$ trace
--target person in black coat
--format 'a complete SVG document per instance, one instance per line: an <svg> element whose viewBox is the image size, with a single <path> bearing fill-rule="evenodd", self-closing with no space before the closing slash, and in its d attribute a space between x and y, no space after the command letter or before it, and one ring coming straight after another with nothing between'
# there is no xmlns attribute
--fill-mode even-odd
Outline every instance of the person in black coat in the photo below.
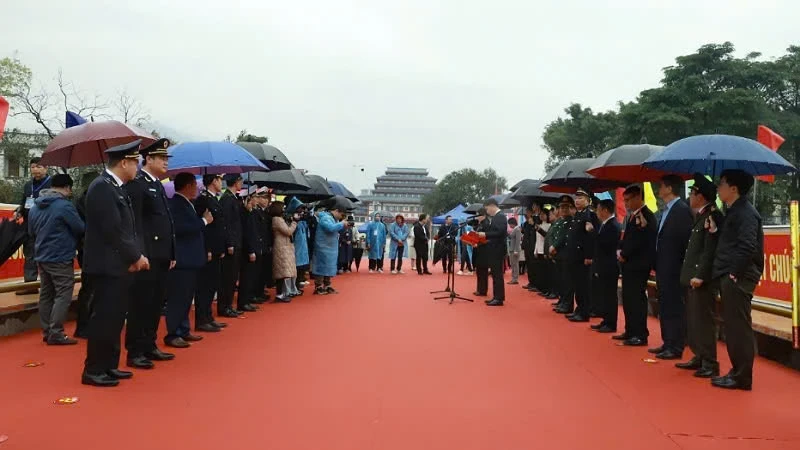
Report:
<svg viewBox="0 0 800 450"><path fill-rule="evenodd" d="M452 217L448 215L445 218L445 223L438 229L437 240L442 240L448 244L446 245L455 245L455 240L458 233L458 226L452 222ZM454 261L452 252L448 251L442 258L442 267L444 273L449 273L449 270L454 270L453 267Z"/></svg>
<svg viewBox="0 0 800 450"><path fill-rule="evenodd" d="M413 229L414 235L414 248L417 256L416 263L416 269L419 275L432 275L428 268L429 242L429 237L427 227L429 220L427 214L421 214Z"/></svg>
<svg viewBox="0 0 800 450"><path fill-rule="evenodd" d="M197 197L197 183L193 174L183 172L174 177L175 195L169 201L169 209L174 222L175 240L175 265L168 275L166 324L168 333L163 340L167 346L178 348L190 347L190 342L202 340L200 336L191 335L189 313L196 289L198 275L205 265L207 259L204 240L205 227L214 221L212 214L206 209L199 218L192 201Z"/></svg>
<svg viewBox="0 0 800 450"><path fill-rule="evenodd" d="M663 346L647 350L659 359L681 359L685 346L686 324L686 302L687 288L680 283L680 275L685 253L691 233L693 222L690 208L678 195L683 189L683 181L679 176L669 175L662 178L658 193L666 207L658 226L655 266L659 306L659 317Z"/></svg>
<svg viewBox="0 0 800 450"><path fill-rule="evenodd" d="M225 225L225 235L226 247L225 256L222 261L220 290L217 301L217 314L224 317L233 318L239 317L245 311L237 311L233 309L233 299L237 281L240 274L240 264L242 248L242 203L236 194L243 186L242 178L239 174L225 175L224 180L227 186L219 201L222 208Z"/></svg>
<svg viewBox="0 0 800 450"><path fill-rule="evenodd" d="M149 146L143 148L139 151L143 158L143 165L134 180L123 186L130 198L136 220L138 240L150 262L149 270L137 273L132 288L126 326L125 345L128 352L127 365L134 368L149 369L154 367L153 361L164 361L174 359L174 354L163 352L156 347L157 331L166 294L166 286L168 271L174 267L174 229L165 191L160 179L166 176L168 164L168 156L169 139L160 139Z"/></svg>
<svg viewBox="0 0 800 450"><path fill-rule="evenodd" d="M595 248L594 241L596 230L599 226L599 222L595 213L590 210L591 196L588 189L579 188L576 192L575 199L576 210L567 238L572 242L570 246L573 250L572 258L570 258L569 273L570 278L575 287L575 300L577 307L574 314L566 315L567 319L573 322L588 322L591 314L590 291L589 287L592 279L591 272L592 259Z"/></svg>
<svg viewBox="0 0 800 450"><path fill-rule="evenodd" d="M618 252L618 260L621 264L622 281L623 310L625 317L625 332L612 338L623 341L626 346L646 346L649 334L647 327L647 297L646 290L649 276L654 264L654 256L656 252L657 222L653 213L644 205L642 188L637 184L627 187L623 194L626 208L629 212Z"/></svg>
<svg viewBox="0 0 800 450"><path fill-rule="evenodd" d="M524 254L528 283L522 288L532 291L538 291L537 286L541 286L542 273L537 266L535 251L537 236L537 230L536 225L541 223L539 216L539 206L535 204L525 210L525 220L522 226L522 246Z"/></svg>
<svg viewBox="0 0 800 450"><path fill-rule="evenodd" d="M137 231L134 214L129 196L122 186L136 176L138 163L138 149L142 141L138 140L131 143L106 150L109 159L107 169L90 185L87 196L86 223L83 270L92 280L93 293L92 314L90 321L86 358L81 383L96 386L116 386L120 379L132 378L133 373L119 370L120 350L120 336L125 320L133 277L133 273L149 269L149 260L143 253Z"/></svg>
<svg viewBox="0 0 800 450"><path fill-rule="evenodd" d="M264 248L263 231L259 230L260 216L257 206L256 187L252 186L249 190L246 202L241 212L242 234L242 244L240 264L240 276L237 300L237 310L247 312L257 311L258 307L252 304L256 287L262 279Z"/></svg>
<svg viewBox="0 0 800 450"><path fill-rule="evenodd" d="M601 333L612 333L616 331L618 314L618 300L617 289L619 277L619 267L616 256L616 251L618 247L620 234L619 226L615 216L615 203L611 200L601 200L597 208L597 215L600 222L594 244L594 251L591 265L593 300L602 318L601 323L590 326L592 329Z"/></svg>
<svg viewBox="0 0 800 450"><path fill-rule="evenodd" d="M218 175L208 174L203 176L203 183L205 187L195 201L195 209L199 217L208 212L212 215L213 221L204 228L204 240L206 256L204 268L200 272L195 295L195 330L205 332L218 332L228 324L216 321L212 314L212 303L215 295L220 291L221 281L221 263L226 253L226 233L224 215L217 196L222 191L222 178Z"/></svg>
<svg viewBox="0 0 800 450"><path fill-rule="evenodd" d="M23 185L23 194L18 207L15 213L15 219L21 217L26 221L28 213L34 204L34 200L39 197L40 192L51 187L51 178L48 174L48 170L47 166L43 165L40 157L34 157L30 159L30 173L32 178ZM24 282L36 281L38 277L38 268L35 259L35 243L33 237L28 233L23 241L24 271ZM16 295L24 295L38 292L37 288L16 291Z"/></svg>
<svg viewBox="0 0 800 450"><path fill-rule="evenodd" d="M489 306L503 306L505 299L505 289L503 264L507 249L508 225L506 217L500 210L497 201L492 198L483 203L487 214L485 222L489 222L478 235L485 237L487 241L482 251L486 252L486 256L490 272L492 277L493 291L493 298L485 302Z"/></svg>
<svg viewBox="0 0 800 450"><path fill-rule="evenodd" d="M78 295L77 302L77 306L76 329L73 335L79 338L88 338L89 320L91 313L91 303L92 293L90 277L85 276L83 270L81 273L81 284ZM81 182L81 186L85 187L84 192L75 200L75 206L81 219L86 223L86 198L88 191L88 187L94 179L100 176L98 172L93 171L82 174ZM78 245L77 254L77 260L80 267L83 268L83 253L84 239L82 238Z"/></svg>
<svg viewBox="0 0 800 450"><path fill-rule="evenodd" d="M746 198L754 183L753 177L740 170L726 170L721 173L719 188L719 198L728 206L724 224L719 231L713 220L709 220L709 232L719 234L717 248L712 270L712 277L719 285L722 304L727 348L732 367L729 373L724 376L712 378L711 383L717 387L732 389L752 390L753 368L756 342L752 328L751 303L754 291L763 273L764 265L764 238L762 220L758 212Z"/></svg>

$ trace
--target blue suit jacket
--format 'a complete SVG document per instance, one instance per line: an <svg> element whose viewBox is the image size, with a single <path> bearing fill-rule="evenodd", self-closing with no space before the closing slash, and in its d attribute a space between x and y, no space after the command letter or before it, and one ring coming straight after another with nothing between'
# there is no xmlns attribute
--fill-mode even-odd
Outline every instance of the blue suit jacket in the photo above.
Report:
<svg viewBox="0 0 800 450"><path fill-rule="evenodd" d="M207 258L204 240L204 231L205 225L191 204L182 196L175 194L169 201L169 208L173 219L175 235L175 251L176 269L182 269L189 270L202 268L206 264Z"/></svg>

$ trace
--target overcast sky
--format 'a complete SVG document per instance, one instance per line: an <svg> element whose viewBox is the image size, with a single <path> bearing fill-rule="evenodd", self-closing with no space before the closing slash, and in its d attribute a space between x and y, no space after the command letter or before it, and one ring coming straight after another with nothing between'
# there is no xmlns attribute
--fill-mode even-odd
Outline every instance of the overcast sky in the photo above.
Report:
<svg viewBox="0 0 800 450"><path fill-rule="evenodd" d="M354 191L371 185L387 166L428 167L436 178L463 167L492 167L513 182L542 175L547 154L541 147L542 129L572 101L600 110L612 108L618 100L632 100L642 90L658 84L662 67L672 64L675 56L690 53L705 43L732 41L741 55L754 50L775 57L791 44L800 44L797 20L800 15L800 0L608 0L569 0L547 1L517 0L408 0L397 2L378 0L255 0L223 1L189 0L114 2L95 0L7 0L0 7L0 58L18 52L18 57L34 71L35 78L50 87L59 68L81 90L110 97L123 88L143 102L164 131L182 140L218 140L241 129L271 137L269 142L282 149L296 166L344 183ZM8 124L33 129L31 125L15 119Z"/></svg>

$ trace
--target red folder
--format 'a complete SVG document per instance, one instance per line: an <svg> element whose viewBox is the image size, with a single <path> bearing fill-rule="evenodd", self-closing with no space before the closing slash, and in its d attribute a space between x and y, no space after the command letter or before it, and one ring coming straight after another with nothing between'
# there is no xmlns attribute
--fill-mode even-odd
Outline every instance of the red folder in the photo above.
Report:
<svg viewBox="0 0 800 450"><path fill-rule="evenodd" d="M477 232L471 231L461 236L461 241L469 245L473 245L473 246L487 243L487 238L480 236Z"/></svg>

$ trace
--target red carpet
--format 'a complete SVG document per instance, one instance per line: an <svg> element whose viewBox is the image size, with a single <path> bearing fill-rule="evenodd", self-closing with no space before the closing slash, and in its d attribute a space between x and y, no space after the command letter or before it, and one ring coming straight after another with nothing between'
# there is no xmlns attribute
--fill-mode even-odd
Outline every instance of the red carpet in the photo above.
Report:
<svg viewBox="0 0 800 450"><path fill-rule="evenodd" d="M489 309L477 298L476 303L433 301L428 292L443 287L445 277L373 275L362 273L335 278L340 295L324 297L304 296L289 304L270 304L242 319L229 319L230 327L180 351L175 361L159 363L153 371L137 371L134 378L113 389L86 388L79 383L86 342L70 348L45 347L37 331L1 340L0 381L1 390L0 435L9 435L0 450L58 448L62 450L95 448L138 449L402 450L653 449L800 449L800 374L763 359L756 361L754 392L721 391L666 362L645 364L646 349L617 347L609 337L591 332L586 324L572 324L550 311L549 302L509 285L506 307ZM474 277L457 277L460 294L474 291ZM55 399L66 396L79 396L77 405L54 405ZM651 344L660 344L657 323L651 320ZM22 368L26 361L43 361L42 367ZM721 345L720 359L726 372L728 359Z"/></svg>

